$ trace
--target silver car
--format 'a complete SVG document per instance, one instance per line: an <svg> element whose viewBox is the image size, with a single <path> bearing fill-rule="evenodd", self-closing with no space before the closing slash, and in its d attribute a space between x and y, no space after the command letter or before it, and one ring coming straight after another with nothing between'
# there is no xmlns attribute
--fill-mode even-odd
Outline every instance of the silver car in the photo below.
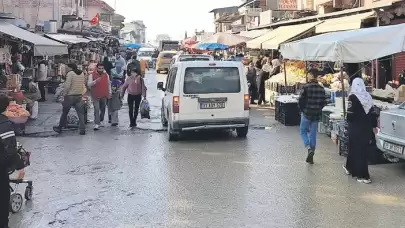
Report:
<svg viewBox="0 0 405 228"><path fill-rule="evenodd" d="M385 153L394 157L405 160L404 152L405 144L405 103L400 105L400 106L386 110L380 112L379 126L379 130L376 136L376 143L378 148Z"/></svg>

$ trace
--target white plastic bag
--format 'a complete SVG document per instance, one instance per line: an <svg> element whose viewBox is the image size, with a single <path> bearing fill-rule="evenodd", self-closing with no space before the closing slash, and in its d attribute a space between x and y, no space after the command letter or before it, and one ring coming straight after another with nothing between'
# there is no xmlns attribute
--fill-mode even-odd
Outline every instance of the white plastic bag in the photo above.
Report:
<svg viewBox="0 0 405 228"><path fill-rule="evenodd" d="M140 112L142 120L144 118L150 119L150 107L149 103L147 99L143 99L141 102L140 107Z"/></svg>
<svg viewBox="0 0 405 228"><path fill-rule="evenodd" d="M37 101L36 100L33 104L33 105L31 109L31 114L30 118L32 119L36 119L38 118L39 110L39 105Z"/></svg>

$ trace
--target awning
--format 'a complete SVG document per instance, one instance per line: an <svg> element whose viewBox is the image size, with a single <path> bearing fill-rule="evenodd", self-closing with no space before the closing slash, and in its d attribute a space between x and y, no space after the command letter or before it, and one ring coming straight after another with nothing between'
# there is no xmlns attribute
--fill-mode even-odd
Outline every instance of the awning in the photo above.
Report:
<svg viewBox="0 0 405 228"><path fill-rule="evenodd" d="M263 35L271 30L267 29L264 29L262 30L257 30L245 31L241 31L239 35L246 37L251 38L253 39Z"/></svg>
<svg viewBox="0 0 405 228"><path fill-rule="evenodd" d="M80 37L76 35L62 34L46 34L45 36L60 42L67 44L72 44L85 43L89 43L90 41L90 39L85 39L87 38Z"/></svg>
<svg viewBox="0 0 405 228"><path fill-rule="evenodd" d="M290 40L295 37L300 35L315 27L315 26L320 24L323 21L318 21L316 22L301 24L286 26L279 27L274 30L269 32L270 33L272 34L269 39L268 39L262 43L262 49L273 49L277 50L278 49L280 44Z"/></svg>
<svg viewBox="0 0 405 228"><path fill-rule="evenodd" d="M320 24L321 25L316 26L315 32L319 34L319 33L323 33L341 31L359 29L361 28L362 21L374 15L376 13L372 12L366 12L368 13L363 13L359 14L336 18L330 19L325 20L324 23Z"/></svg>
<svg viewBox="0 0 405 228"><path fill-rule="evenodd" d="M68 54L68 50L66 45L60 43L31 32L20 28L16 26L6 22L0 22L0 32L26 41L34 45L34 56L52 56L59 55Z"/></svg>

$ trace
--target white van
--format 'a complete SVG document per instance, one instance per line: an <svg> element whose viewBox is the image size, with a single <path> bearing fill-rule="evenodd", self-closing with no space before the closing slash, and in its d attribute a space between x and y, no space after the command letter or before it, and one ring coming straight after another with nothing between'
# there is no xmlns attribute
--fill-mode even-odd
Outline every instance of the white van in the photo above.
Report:
<svg viewBox="0 0 405 228"><path fill-rule="evenodd" d="M209 129L236 129L238 137L246 137L248 132L249 120L249 96L247 80L244 71L243 65L239 62L215 61L188 61L175 63L171 68L169 72L165 88L162 81L157 84L157 88L165 92L165 97L162 99L161 116L162 125L167 127L169 141L177 139L182 132Z"/></svg>
<svg viewBox="0 0 405 228"><path fill-rule="evenodd" d="M152 55L154 54L155 50L155 48L151 48L143 47L145 48L140 48L137 53L137 57L139 61L140 60L142 59L148 62L152 62Z"/></svg>

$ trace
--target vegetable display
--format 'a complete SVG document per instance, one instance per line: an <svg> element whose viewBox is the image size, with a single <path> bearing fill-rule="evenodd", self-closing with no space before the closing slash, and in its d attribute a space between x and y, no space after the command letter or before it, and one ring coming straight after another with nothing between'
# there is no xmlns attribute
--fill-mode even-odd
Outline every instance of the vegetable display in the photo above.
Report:
<svg viewBox="0 0 405 228"><path fill-rule="evenodd" d="M30 115L30 113L20 105L10 103L5 112L3 114L10 118L21 117L29 117Z"/></svg>

